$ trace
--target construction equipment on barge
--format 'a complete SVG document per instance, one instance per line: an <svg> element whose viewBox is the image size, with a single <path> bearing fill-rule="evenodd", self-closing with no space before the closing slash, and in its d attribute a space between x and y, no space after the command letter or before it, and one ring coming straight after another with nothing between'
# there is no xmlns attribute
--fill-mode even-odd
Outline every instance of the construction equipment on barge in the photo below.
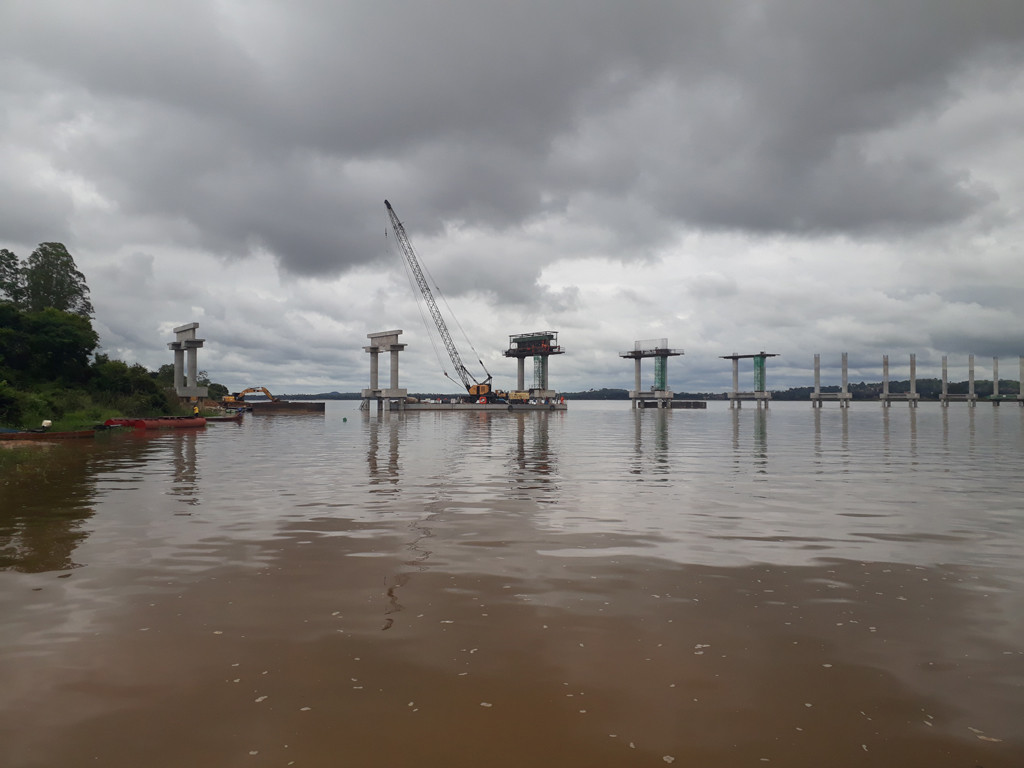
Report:
<svg viewBox="0 0 1024 768"><path fill-rule="evenodd" d="M464 365L460 353L452 338L446 323L438 307L414 249L402 224L389 201L384 200L392 228L402 250L406 262L418 286L453 365L455 372L470 396L477 398L477 403L486 404L503 403L507 401L507 393L492 389L491 383L492 378L482 360L477 358L487 377L482 381L477 380ZM451 378L445 370L445 376Z"/></svg>
<svg viewBox="0 0 1024 768"><path fill-rule="evenodd" d="M271 394L267 388L260 386L253 386L238 392L226 395L221 400L222 405L229 409L245 409L255 413L269 414L288 413L325 413L325 403L317 401L294 401L284 400ZM256 400L247 400L246 395L258 393L266 397L268 401Z"/></svg>

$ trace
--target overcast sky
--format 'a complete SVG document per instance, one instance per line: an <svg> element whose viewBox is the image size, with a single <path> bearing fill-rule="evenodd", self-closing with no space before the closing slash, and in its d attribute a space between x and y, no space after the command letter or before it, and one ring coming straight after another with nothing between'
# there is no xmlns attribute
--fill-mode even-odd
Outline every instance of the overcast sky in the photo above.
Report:
<svg viewBox="0 0 1024 768"><path fill-rule="evenodd" d="M1017 356L1024 352L1024 2L974 0L492 1L192 0L148 4L137 0L0 0L0 243L25 259L40 242L63 241L88 279L104 352L152 368L171 361L172 327L195 321L205 342L199 365L231 389L260 384L276 392L354 391L368 385L367 333L403 328L402 385L413 391L456 391L432 345L422 305L388 227L384 200L389 198L457 323L451 331L468 365L480 354L499 387L515 386L515 362L500 355L512 333L554 329L567 353L551 360L551 385L564 391L633 385L633 363L618 357L639 339L664 338L686 354L669 363L669 384L677 391L721 391L731 387L731 363L717 356L767 351L781 355L768 363L769 389L813 384L813 353L822 354L824 384L838 383L840 353L850 353L851 380L880 381L883 353L899 379L916 352L919 376L938 375L942 355L949 355L951 379L966 379L967 354L978 355L978 378L989 378L993 355L1003 357L1002 378L1018 378Z"/></svg>

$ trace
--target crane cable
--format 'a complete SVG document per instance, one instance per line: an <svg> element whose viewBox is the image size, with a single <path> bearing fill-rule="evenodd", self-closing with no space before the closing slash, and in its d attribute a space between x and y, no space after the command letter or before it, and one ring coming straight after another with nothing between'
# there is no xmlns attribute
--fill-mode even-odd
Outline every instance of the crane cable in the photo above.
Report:
<svg viewBox="0 0 1024 768"><path fill-rule="evenodd" d="M445 379L449 379L458 384L462 382L456 382L444 368L444 361L441 357L440 351L437 347L437 340L433 337L437 330L431 331L434 323L427 323L427 315L423 313L423 305L420 301L416 301L416 307L420 314L420 318L424 326L427 330L427 338L430 339L430 346L433 347L434 355L437 359L437 366L441 371ZM406 259L403 255L399 260L406 271L406 277L409 281L409 286L415 296L419 294L420 290L417 286L413 278L413 271ZM388 233L388 224L384 225L384 239L389 245L391 242Z"/></svg>
<svg viewBox="0 0 1024 768"><path fill-rule="evenodd" d="M439 295L447 310L449 316L455 323L459 329L465 341L473 352L488 378L489 381L492 378L489 372L460 322L448 303L447 299L430 272L428 267L420 260L420 266L434 287L435 294ZM467 371L472 379L476 382L476 379Z"/></svg>
<svg viewBox="0 0 1024 768"><path fill-rule="evenodd" d="M421 258L416 258L418 269L425 282L429 281L425 287L429 288L429 283L433 284L434 290L440 297L446 308L450 319L454 320L460 331L466 343L476 356L477 360L487 377L486 381L489 382L492 378L490 373L462 325L453 311L444 294L430 272L428 267L423 263ZM466 376L478 385L480 382L476 378L464 365L460 365L461 371L456 371L463 379L463 384L468 387L468 382L464 381ZM390 211L388 218L388 222L394 228L397 217L386 201L385 202ZM406 267L407 275L411 275L411 265L408 264L408 259L403 256L403 263ZM399 240L403 240L408 247L412 250L412 245L403 232L403 237L399 237ZM448 334L448 342L452 344L452 352L457 355L458 351ZM417 286L411 286L415 295L417 292L422 293ZM444 375L453 381L455 381L445 370ZM429 332L429 327L424 318L424 322L427 326ZM388 228L386 224L385 230L386 235ZM394 214L394 220L391 218ZM435 310L437 310L435 301ZM398 226L402 226L400 222ZM437 353L435 347L435 355ZM398 232L395 236L398 237ZM440 328L437 332L440 333Z"/></svg>

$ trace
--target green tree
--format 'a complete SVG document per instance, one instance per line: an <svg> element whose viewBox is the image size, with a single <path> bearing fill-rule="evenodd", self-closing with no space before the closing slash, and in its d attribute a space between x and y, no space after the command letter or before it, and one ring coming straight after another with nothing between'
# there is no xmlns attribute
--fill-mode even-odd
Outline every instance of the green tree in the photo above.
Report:
<svg viewBox="0 0 1024 768"><path fill-rule="evenodd" d="M19 307L23 299L23 285L24 277L20 263L16 255L8 249L0 249L0 301L8 301Z"/></svg>
<svg viewBox="0 0 1024 768"><path fill-rule="evenodd" d="M22 270L24 277L24 296L22 304L27 311L40 311L47 308L51 308L89 318L95 313L89 298L90 292L84 276L78 269L72 257L62 243L42 243L32 253Z"/></svg>
<svg viewBox="0 0 1024 768"><path fill-rule="evenodd" d="M8 378L12 383L28 385L54 381L69 383L80 382L88 377L89 358L98 344L98 338L88 318L50 308L37 312L23 312L10 303L0 303L0 377Z"/></svg>
<svg viewBox="0 0 1024 768"><path fill-rule="evenodd" d="M171 388L174 383L174 364L168 363L160 366L158 370L152 375L160 387Z"/></svg>
<svg viewBox="0 0 1024 768"><path fill-rule="evenodd" d="M80 383L89 378L89 359L98 344L98 337L87 317L49 307L41 311L25 313L25 329L30 341L31 365L27 368L36 381L62 381L66 383Z"/></svg>
<svg viewBox="0 0 1024 768"><path fill-rule="evenodd" d="M106 354L97 354L91 368L91 376L89 387L98 401L121 407L127 415L142 415L146 413L157 413L167 410L167 400L164 392L148 370L140 364L129 365L119 360L112 360Z"/></svg>
<svg viewBox="0 0 1024 768"><path fill-rule="evenodd" d="M219 401L224 395L228 394L228 390L226 386L215 382L211 382L208 372L204 370L199 370L197 377L197 385L208 387L208 397Z"/></svg>

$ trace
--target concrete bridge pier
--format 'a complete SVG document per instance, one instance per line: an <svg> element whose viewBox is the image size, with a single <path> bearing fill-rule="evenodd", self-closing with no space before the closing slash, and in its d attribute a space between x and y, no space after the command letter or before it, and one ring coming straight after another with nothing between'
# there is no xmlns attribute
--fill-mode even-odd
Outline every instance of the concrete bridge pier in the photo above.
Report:
<svg viewBox="0 0 1024 768"><path fill-rule="evenodd" d="M686 407L681 402L674 404L674 392L668 387L667 374L667 362L669 357L683 355L683 350L669 349L667 337L662 339L640 340L635 341L633 350L620 353L620 357L634 360L635 380L635 388L629 392L632 408L645 408L651 406L661 408ZM654 384L649 391L641 391L641 361L646 358L653 358L655 366Z"/></svg>
<svg viewBox="0 0 1024 768"><path fill-rule="evenodd" d="M732 360L733 366L733 389L728 395L730 403L730 408L741 408L742 400L752 400L756 402L758 408L767 408L771 399L771 393L767 390L766 381L766 358L778 356L778 353L767 353L763 351L755 354L721 356L722 359ZM739 392L739 359L751 358L753 362L754 382L754 392Z"/></svg>
<svg viewBox="0 0 1024 768"><path fill-rule="evenodd" d="M814 354L814 364L815 378L814 391L810 396L813 407L821 408L823 400L834 400L839 402L841 408L848 408L853 395L848 391L848 353L844 352L841 357L842 377L841 391L837 393L822 393L820 389L820 354Z"/></svg>
<svg viewBox="0 0 1024 768"><path fill-rule="evenodd" d="M911 408L916 408L919 400L919 395L916 391L916 354L912 353L910 357L910 368L909 391L905 393L892 393L889 389L889 355L883 355L883 390L879 398L883 407L890 407L893 400L905 400Z"/></svg>
<svg viewBox="0 0 1024 768"><path fill-rule="evenodd" d="M205 399L208 395L208 388L198 386L198 375L197 350L203 347L205 340L195 337L199 325L196 321L174 328L176 341L168 343L168 348L174 352L174 377L173 386L176 396L181 400L197 401Z"/></svg>
<svg viewBox="0 0 1024 768"><path fill-rule="evenodd" d="M402 329L366 334L371 343L362 349L370 354L370 386L361 392L362 397L361 410L369 410L371 402L376 401L378 413L395 408L403 411L408 391L399 387L399 354L408 345L398 342L398 337L403 333ZM382 352L390 352L390 386L386 389L379 387L379 357Z"/></svg>

